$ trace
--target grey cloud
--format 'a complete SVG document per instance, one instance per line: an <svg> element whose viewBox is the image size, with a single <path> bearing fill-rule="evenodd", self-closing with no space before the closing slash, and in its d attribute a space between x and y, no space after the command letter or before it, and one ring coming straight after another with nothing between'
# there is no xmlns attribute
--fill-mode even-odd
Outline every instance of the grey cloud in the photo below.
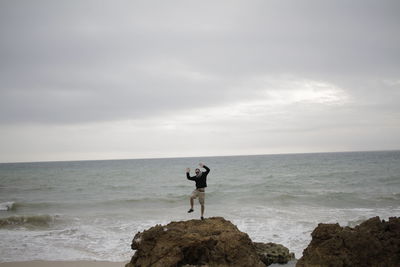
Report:
<svg viewBox="0 0 400 267"><path fill-rule="evenodd" d="M367 88L375 88L369 80L397 79L400 75L399 63L400 59L400 37L398 33L400 4L396 1L278 1L236 1L216 2L116 1L105 2L89 1L1 1L0 6L0 58L0 122L31 122L64 123L134 118L224 104L258 96L257 89L246 87L247 81L255 76L289 74L294 76L327 81L345 88L350 93L363 99L369 94ZM398 94L393 93L394 98L384 98L379 101L384 105L391 101L398 101ZM397 90L398 86L381 85L380 90Z"/></svg>

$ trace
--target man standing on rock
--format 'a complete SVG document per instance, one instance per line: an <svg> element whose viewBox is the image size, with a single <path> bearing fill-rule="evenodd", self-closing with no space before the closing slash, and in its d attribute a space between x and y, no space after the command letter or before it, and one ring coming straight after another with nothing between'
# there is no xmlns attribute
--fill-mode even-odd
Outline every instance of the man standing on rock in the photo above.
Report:
<svg viewBox="0 0 400 267"><path fill-rule="evenodd" d="M200 162L199 166L207 171L203 172L198 168L197 167L195 171L196 175L191 177L190 174L190 168L186 168L186 175L188 180L190 180L195 181L196 185L196 189L192 192L190 199L190 204L191 208L189 209L188 213L190 213L194 211L193 207L194 205L194 199L198 197L199 198L199 202L201 206L201 219L204 220L204 212L205 206L204 208L205 194L205 189L207 186L207 176L210 171L210 169L206 166Z"/></svg>

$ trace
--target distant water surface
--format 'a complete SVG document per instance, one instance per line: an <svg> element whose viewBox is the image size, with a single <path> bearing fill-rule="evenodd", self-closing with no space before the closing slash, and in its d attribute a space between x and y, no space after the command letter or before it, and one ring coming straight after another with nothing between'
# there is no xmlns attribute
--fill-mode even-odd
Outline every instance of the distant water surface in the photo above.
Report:
<svg viewBox="0 0 400 267"><path fill-rule="evenodd" d="M165 224L173 220L198 219L200 215L197 201L194 214L186 214L189 207L188 196L194 188L193 182L185 179L185 168L190 166L193 171L201 161L211 168L206 196L206 217L222 216L236 224L240 230L247 232L254 241L281 243L296 253L298 259L311 239L310 234L319 222L336 223L353 226L372 216L379 216L383 219L400 215L400 151L381 152L358 152L221 157L92 161L0 164L0 261L49 260L91 260L124 261L129 260L133 253L129 247L134 234L157 224Z"/></svg>

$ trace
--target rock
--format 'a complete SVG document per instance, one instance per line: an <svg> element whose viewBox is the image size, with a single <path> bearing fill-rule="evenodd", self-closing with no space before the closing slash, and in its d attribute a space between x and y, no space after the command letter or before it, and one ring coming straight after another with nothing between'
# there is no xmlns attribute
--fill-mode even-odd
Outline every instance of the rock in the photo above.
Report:
<svg viewBox="0 0 400 267"><path fill-rule="evenodd" d="M181 266L201 266L205 267L224 266L262 267L265 266L257 254L255 247L247 234L239 231L235 225L221 217L214 217L203 220L193 220L177 222L172 222L165 226L157 225L147 230L136 234L132 242L132 247L136 252L126 267L132 267L136 266L145 267L149 266L156 267Z"/></svg>
<svg viewBox="0 0 400 267"><path fill-rule="evenodd" d="M353 228L347 227L341 227L337 224L319 224L317 228L312 232L312 239L308 247L304 250L302 258L298 261L296 266L301 267L308 267L329 266L333 267L346 266L379 266L396 267L400 266L400 218L391 217L388 222L382 221L378 217L374 217Z"/></svg>
<svg viewBox="0 0 400 267"><path fill-rule="evenodd" d="M289 262L290 261L295 259L295 257L294 253L290 253L288 248L284 247L283 245L272 243L264 243L254 242L253 244L255 245L256 251L262 262L266 265L270 265L274 263L285 264Z"/></svg>

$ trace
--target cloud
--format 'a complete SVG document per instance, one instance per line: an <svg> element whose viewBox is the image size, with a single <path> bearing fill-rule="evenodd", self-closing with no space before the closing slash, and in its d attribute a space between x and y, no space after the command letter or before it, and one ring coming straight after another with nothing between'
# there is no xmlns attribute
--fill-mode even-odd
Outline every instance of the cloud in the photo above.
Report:
<svg viewBox="0 0 400 267"><path fill-rule="evenodd" d="M349 3L341 1L322 3L316 1L294 2L269 1L256 1L252 4L243 1L214 3L211 10L206 2L194 3L151 1L146 4L133 1L118 1L112 4L89 1L71 1L65 2L41 1L34 3L4 1L2 5L1 86L1 122L23 122L32 121L54 123L64 123L132 118L168 112L173 112L206 105L218 105L248 97L257 97L258 93L246 85L255 77L288 74L307 79L319 80L351 87L351 77L359 77L357 83L364 86L362 80L370 76L382 79L395 79L399 73L399 54L397 48L400 42L397 32L399 4L395 1L388 1L383 4L372 1ZM242 85L247 94L236 92L238 85Z"/></svg>
<svg viewBox="0 0 400 267"><path fill-rule="evenodd" d="M387 140L394 140L400 116L400 52L400 37L398 33L400 5L398 1L271 1L203 1L199 2L177 1L49 1L0 1L0 123L3 139L11 138L14 144L8 151L24 151L22 143L32 148L32 155L39 149L33 145L35 139L41 139L47 130L57 136L48 146L48 155L55 155L53 150L60 141L59 154L66 153L69 142L60 142L72 128L77 128L76 144L93 144L85 148L95 155L96 147L107 142L101 155L133 155L122 148L124 144L110 141L107 135L134 144L131 148L141 155L165 155L174 148L183 152L199 139L216 147L214 154L267 151L272 147L282 151L312 151L328 149L352 147L344 138L353 133L377 136L376 127L387 130ZM89 138L90 134L102 132L104 128L115 130L94 141ZM326 141L336 132L343 137L329 146ZM366 136L364 147L379 147L380 142L374 136L374 146ZM173 148L161 142L160 133ZM20 132L32 133L32 139ZM141 141L131 140L132 136ZM76 146L74 151L82 151Z"/></svg>

